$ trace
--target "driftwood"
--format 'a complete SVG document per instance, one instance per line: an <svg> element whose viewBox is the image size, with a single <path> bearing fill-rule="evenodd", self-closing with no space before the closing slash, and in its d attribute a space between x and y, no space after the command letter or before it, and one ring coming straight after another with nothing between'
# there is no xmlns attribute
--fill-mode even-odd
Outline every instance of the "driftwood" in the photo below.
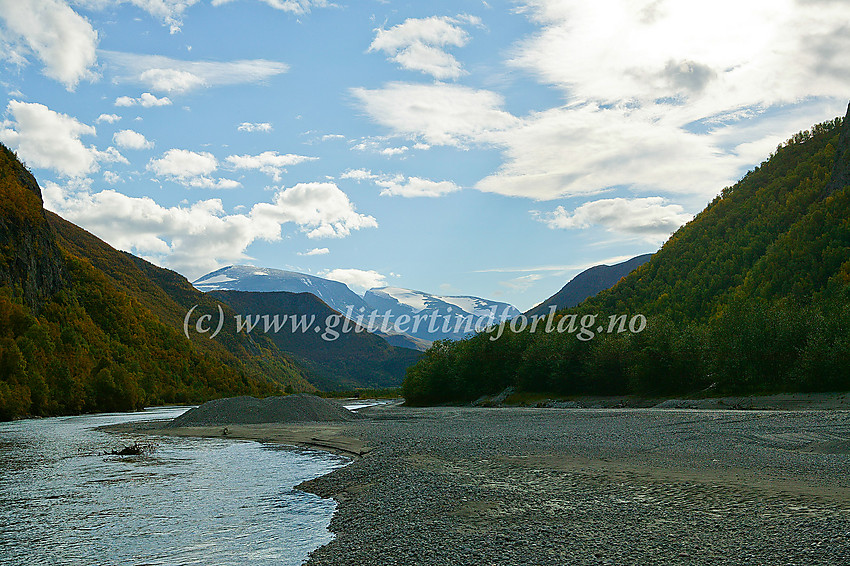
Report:
<svg viewBox="0 0 850 566"><path fill-rule="evenodd" d="M151 452L153 451L153 445L137 443L126 446L120 449L113 450L108 452L107 455L126 456L133 456Z"/></svg>

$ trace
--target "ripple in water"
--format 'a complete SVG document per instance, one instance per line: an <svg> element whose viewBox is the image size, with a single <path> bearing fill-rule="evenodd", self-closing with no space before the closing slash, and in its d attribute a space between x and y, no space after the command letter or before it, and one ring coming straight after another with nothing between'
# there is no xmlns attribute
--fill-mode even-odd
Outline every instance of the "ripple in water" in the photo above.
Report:
<svg viewBox="0 0 850 566"><path fill-rule="evenodd" d="M156 449L146 456L103 456L107 451L134 439L96 431L94 427L126 421L176 417L186 408L168 408L136 413L28 420L0 424L0 563L5 566L56 565L251 565L297 566L303 563L310 552L334 538L327 528L336 502L293 489L295 485L345 466L348 460L331 454L244 441L166 437L155 438Z"/></svg>

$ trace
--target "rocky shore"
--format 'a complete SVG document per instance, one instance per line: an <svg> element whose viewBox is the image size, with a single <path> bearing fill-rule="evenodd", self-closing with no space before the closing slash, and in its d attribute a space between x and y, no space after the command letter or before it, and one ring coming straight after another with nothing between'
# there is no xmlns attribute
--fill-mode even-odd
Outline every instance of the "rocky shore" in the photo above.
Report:
<svg viewBox="0 0 850 566"><path fill-rule="evenodd" d="M264 423L223 426L170 427L163 423L120 425L114 431L190 436L222 436L226 432L229 437L316 447L354 457L351 465L297 487L340 502L330 527L337 539L312 553L307 566L367 565L390 566L669 564L826 565L850 564L850 411L766 411L618 408L583 409L516 407L463 407L409 408L393 404L360 409L361 418L337 422Z"/></svg>
<svg viewBox="0 0 850 566"><path fill-rule="evenodd" d="M617 409L585 410L517 408L431 408L377 407L363 410L370 418L339 425L339 434L359 438L373 450L347 467L298 487L340 501L331 528L337 539L313 553L308 565L384 565L745 564L850 565L850 412L767 412Z"/></svg>

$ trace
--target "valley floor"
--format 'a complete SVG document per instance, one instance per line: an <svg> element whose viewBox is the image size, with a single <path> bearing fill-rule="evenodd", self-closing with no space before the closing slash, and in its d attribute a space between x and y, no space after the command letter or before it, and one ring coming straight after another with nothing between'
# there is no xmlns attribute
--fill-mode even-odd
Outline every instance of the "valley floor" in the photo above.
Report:
<svg viewBox="0 0 850 566"><path fill-rule="evenodd" d="M850 411L745 411L707 410L491 408L451 407L416 409L391 405L362 409L365 418L351 422L316 425L256 425L229 435L338 448L349 453L363 453L351 465L298 487L341 502L330 526L337 539L314 552L308 565L387 565L740 564L850 564ZM182 432L219 435L221 430Z"/></svg>

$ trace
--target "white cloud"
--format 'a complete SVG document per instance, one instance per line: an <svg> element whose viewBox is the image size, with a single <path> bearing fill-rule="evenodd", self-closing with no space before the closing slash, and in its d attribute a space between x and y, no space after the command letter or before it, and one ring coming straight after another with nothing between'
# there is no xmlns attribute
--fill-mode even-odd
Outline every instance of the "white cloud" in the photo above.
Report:
<svg viewBox="0 0 850 566"><path fill-rule="evenodd" d="M201 176L188 178L182 182L187 186L198 188L215 189L231 189L240 187L242 184L235 180L223 178L213 179L209 177Z"/></svg>
<svg viewBox="0 0 850 566"><path fill-rule="evenodd" d="M331 5L327 0L259 0L262 2L275 9L294 14L299 15L305 14L310 12L312 8L320 8L327 7ZM212 6L218 6L232 2L235 0L212 0Z"/></svg>
<svg viewBox="0 0 850 566"><path fill-rule="evenodd" d="M401 146L399 147L388 147L380 150L380 154L388 156L400 155L406 153L410 148L406 146Z"/></svg>
<svg viewBox="0 0 850 566"><path fill-rule="evenodd" d="M358 182L370 180L377 186L382 188L380 196L426 197L438 197L462 189L452 181L434 181L427 179L413 176L407 177L401 174L374 174L370 170L360 169L348 169L339 176L343 179L351 179Z"/></svg>
<svg viewBox="0 0 850 566"><path fill-rule="evenodd" d="M172 34L179 32L183 23L183 17L187 9L195 4L200 0L72 0L73 4L92 10L102 10L116 4L129 3L143 10L169 27Z"/></svg>
<svg viewBox="0 0 850 566"><path fill-rule="evenodd" d="M306 252L299 252L298 255L303 256L308 256L325 255L330 253L330 249L326 248L314 248Z"/></svg>
<svg viewBox="0 0 850 566"><path fill-rule="evenodd" d="M460 190L460 187L450 181L434 181L427 179L416 177L409 177L405 179L403 175L397 175L390 177L386 177L375 180L375 184L383 188L380 194L384 196L425 197L437 197Z"/></svg>
<svg viewBox="0 0 850 566"><path fill-rule="evenodd" d="M846 2L818 2L816 11L810 3L755 0L745 5L729 0L711 4L657 2L637 3L626 0L528 0L520 8L541 30L516 46L510 62L564 93L565 104L523 116L511 116L496 93L443 84L425 85L393 83L377 90L355 89L351 92L371 119L389 129L389 133L418 143L463 147L474 144L502 150L504 160L497 171L474 184L478 190L539 200L588 195L627 187L638 195L668 193L693 196L693 202L704 202L766 156L778 141L827 117L843 114L850 85L849 35L850 7Z"/></svg>
<svg viewBox="0 0 850 566"><path fill-rule="evenodd" d="M285 172L285 167L309 161L314 161L319 158L290 154L279 155L276 151L266 151L256 155L230 155L225 160L236 169L251 169L258 170L273 177L275 181L279 181L283 172Z"/></svg>
<svg viewBox="0 0 850 566"><path fill-rule="evenodd" d="M81 177L99 169L98 161L114 162L127 162L115 148L110 147L102 152L93 146L85 146L80 138L87 135L96 135L95 127L83 123L70 116L56 112L41 104L10 101L7 107L7 111L15 121L4 121L0 130L0 140L16 150L23 160L31 166L52 169L61 175L71 177Z"/></svg>
<svg viewBox="0 0 850 566"><path fill-rule="evenodd" d="M289 67L284 63L260 59L224 62L202 61L185 61L158 55L143 55L111 51L101 51L101 55L117 70L116 81L120 83L127 82L147 85L151 89L158 92L175 93L182 93L202 87L209 87L250 83L259 83L287 71Z"/></svg>
<svg viewBox="0 0 850 566"><path fill-rule="evenodd" d="M370 179L376 178L378 176L373 175L371 171L363 169L348 169L339 176L343 179L365 180Z"/></svg>
<svg viewBox="0 0 850 566"><path fill-rule="evenodd" d="M392 129L396 134L422 138L431 145L449 145L462 146L471 142L479 142L485 134L514 127L521 123L520 119L501 109L504 100L497 94L489 91L472 89L467 87L443 84L429 85L391 83L381 89L371 90L360 88L352 89L352 93L361 103L367 114L376 122Z"/></svg>
<svg viewBox="0 0 850 566"><path fill-rule="evenodd" d="M332 184L307 184L279 190L271 203L258 203L246 214L227 214L220 199L201 200L191 205L164 207L148 197L132 197L110 190L93 193L85 183L60 185L47 181L43 187L45 206L99 236L117 248L135 253L157 263L177 270L192 279L227 264L244 263L251 258L246 253L247 247L257 240L278 241L282 239L281 229L284 224L291 223L317 235L345 236L352 230L377 226L374 218L356 213L348 198Z"/></svg>
<svg viewBox="0 0 850 566"><path fill-rule="evenodd" d="M110 185L114 185L124 181L123 180L120 175L108 170L103 172L103 177L105 182Z"/></svg>
<svg viewBox="0 0 850 566"><path fill-rule="evenodd" d="M134 98L126 96L118 97L115 102L115 106L124 107L139 105L146 108L158 106L172 105L172 101L167 97L158 98L150 93L146 92L141 94L139 98Z"/></svg>
<svg viewBox="0 0 850 566"><path fill-rule="evenodd" d="M600 224L610 231L633 235L638 235L654 242L664 239L693 218L691 214L685 213L683 207L677 204L668 204L660 197L647 197L630 199L621 198L603 199L584 203L571 212L559 205L551 214L539 215L539 219L554 229L583 229Z"/></svg>
<svg viewBox="0 0 850 566"><path fill-rule="evenodd" d="M117 132L113 135L113 142L119 147L127 149L133 149L138 150L149 149L153 147L154 143L146 139L144 135L132 130L125 129Z"/></svg>
<svg viewBox="0 0 850 566"><path fill-rule="evenodd" d="M177 93L185 92L202 86L206 86L206 81L202 78L190 72L176 69L149 69L143 72L139 75L139 79L144 83L148 84L152 89L160 92Z"/></svg>
<svg viewBox="0 0 850 566"><path fill-rule="evenodd" d="M718 112L754 106L794 102L810 96L846 96L850 62L844 55L850 47L850 34L845 33L850 10L847 2L818 2L816 7L806 2L753 0L743 3L733 0L719 0L710 4L679 2L636 3L626 0L601 0L593 3L576 0L529 0L525 2L533 21L541 26L541 31L520 46L512 63L533 72L544 81L564 90L573 99L615 104L626 101L643 105L670 98L688 102L689 110L697 119Z"/></svg>
<svg viewBox="0 0 850 566"><path fill-rule="evenodd" d="M97 123L101 123L106 122L111 124L120 121L121 117L115 114L100 114L95 121Z"/></svg>
<svg viewBox="0 0 850 566"><path fill-rule="evenodd" d="M213 154L206 152L197 152L181 149L170 149L164 153L162 157L151 159L146 168L156 175L181 184L187 187L210 189L232 189L242 186L239 182L231 179L221 178L216 179L209 176L218 169L219 163Z"/></svg>
<svg viewBox="0 0 850 566"><path fill-rule="evenodd" d="M147 166L148 169L158 176L164 176L184 180L194 177L208 175L218 169L218 161L210 152L197 152L181 149L169 149L160 159L151 159Z"/></svg>
<svg viewBox="0 0 850 566"><path fill-rule="evenodd" d="M652 110L604 108L586 104L553 109L530 116L513 130L490 134L489 140L503 148L505 160L497 172L479 181L476 186L479 190L542 200L560 197L593 194L617 186L629 186L636 189L668 192L712 195L731 181L744 162L735 154L721 152L716 140L709 135L690 133L672 116Z"/></svg>
<svg viewBox="0 0 850 566"><path fill-rule="evenodd" d="M290 188L279 190L272 204L260 203L254 206L251 212L252 218L265 219L280 224L286 222L297 222L309 238L328 237L346 237L354 230L377 227L377 222L373 217L357 213L347 195L333 183L300 183Z"/></svg>
<svg viewBox="0 0 850 566"><path fill-rule="evenodd" d="M68 90L73 90L82 79L93 80L97 77L91 69L96 63L98 35L89 22L60 0L0 0L0 15L10 36L5 39L11 43L9 47L0 44L0 48L14 52L12 59L19 63L25 62L24 55L31 51L44 65L44 75L63 83Z"/></svg>
<svg viewBox="0 0 850 566"><path fill-rule="evenodd" d="M165 24L169 26L172 34L177 33L180 29L182 25L182 19L186 10L198 2L198 0L129 0L132 4L144 10L153 16L159 19Z"/></svg>
<svg viewBox="0 0 850 566"><path fill-rule="evenodd" d="M271 124L266 122L260 123L242 122L237 128L238 131L245 132L271 132L273 128Z"/></svg>
<svg viewBox="0 0 850 566"><path fill-rule="evenodd" d="M448 47L463 47L469 39L468 33L456 24L460 23L456 18L435 16L427 18L409 18L402 23L389 29L377 29L375 38L369 47L369 51L382 51L403 68L429 74L438 79L457 78L464 73L461 64L450 54L444 50Z"/></svg>
<svg viewBox="0 0 850 566"><path fill-rule="evenodd" d="M411 149L406 145L402 146L397 146L387 145L389 141L388 137L377 136L361 138L358 143L351 146L352 150L367 152L371 152L385 156L390 157L397 155L402 155Z"/></svg>
<svg viewBox="0 0 850 566"><path fill-rule="evenodd" d="M378 287L383 287L387 285L385 276L374 270L348 269L333 269L320 272L321 276L326 278L344 283L350 287L354 292L361 294L370 289Z"/></svg>

